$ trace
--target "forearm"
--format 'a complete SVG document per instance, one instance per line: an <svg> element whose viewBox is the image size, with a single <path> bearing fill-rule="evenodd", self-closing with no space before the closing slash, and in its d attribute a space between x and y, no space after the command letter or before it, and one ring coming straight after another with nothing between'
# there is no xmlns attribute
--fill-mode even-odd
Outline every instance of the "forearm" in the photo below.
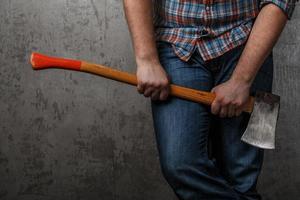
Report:
<svg viewBox="0 0 300 200"><path fill-rule="evenodd" d="M169 81L166 73L161 65L159 61L156 45L154 32L153 19L153 9L152 0L124 0L124 7L126 16L134 47L137 66L137 82L138 80L137 88L138 92L142 94L146 97L151 97L152 100L166 100L168 96L169 92Z"/></svg>
<svg viewBox="0 0 300 200"><path fill-rule="evenodd" d="M257 17L250 35L246 45L238 63L234 72L233 71L232 79L242 81L250 85L251 85L258 71L266 58L270 53L277 41L287 21L286 15L276 6L272 4L267 4L269 5L264 6Z"/></svg>
<svg viewBox="0 0 300 200"><path fill-rule="evenodd" d="M126 17L131 35L135 52L136 58L137 61L141 60L158 61L158 57L155 40L153 22L152 0L124 0L124 6Z"/></svg>

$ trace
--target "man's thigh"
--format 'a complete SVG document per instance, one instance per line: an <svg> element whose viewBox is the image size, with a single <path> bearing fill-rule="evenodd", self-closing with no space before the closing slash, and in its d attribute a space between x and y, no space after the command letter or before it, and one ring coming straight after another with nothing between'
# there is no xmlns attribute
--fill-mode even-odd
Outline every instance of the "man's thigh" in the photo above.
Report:
<svg viewBox="0 0 300 200"><path fill-rule="evenodd" d="M172 155L182 157L179 159L193 160L190 156L196 157L197 156L201 157L207 154L207 138L209 130L210 114L209 107L196 103L174 97L170 97L167 101L152 101L152 108L155 132L157 137L157 141L161 157L166 157ZM213 84L213 80L209 71L199 62L192 59L188 62L181 61L174 53L171 45L166 43L159 43L158 46L160 61L170 78L172 83L178 85L201 90L210 91Z"/></svg>

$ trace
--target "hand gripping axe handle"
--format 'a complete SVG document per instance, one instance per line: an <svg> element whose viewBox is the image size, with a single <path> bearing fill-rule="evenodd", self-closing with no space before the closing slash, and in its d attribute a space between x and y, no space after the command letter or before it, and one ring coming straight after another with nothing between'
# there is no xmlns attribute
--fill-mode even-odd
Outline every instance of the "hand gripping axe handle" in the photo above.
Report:
<svg viewBox="0 0 300 200"><path fill-rule="evenodd" d="M70 70L80 71L95 74L110 79L136 86L137 84L137 79L135 75L117 70L113 69L109 67L98 64L91 63L83 61L47 56L36 52L31 54L31 62L33 69L40 70L38 69L56 68L60 68ZM211 105L215 98L215 94L210 92L202 91L171 84L170 87L170 95L187 100L207 105ZM261 141L261 137L257 137L253 138L252 136L255 131L251 129L251 133L247 134L246 139L242 140L248 143L258 147L265 148L275 148L271 145L265 147L265 141ZM251 114L254 109L254 105L256 104L256 98L250 97L248 101L244 106L243 111ZM243 137L246 135L244 133Z"/></svg>

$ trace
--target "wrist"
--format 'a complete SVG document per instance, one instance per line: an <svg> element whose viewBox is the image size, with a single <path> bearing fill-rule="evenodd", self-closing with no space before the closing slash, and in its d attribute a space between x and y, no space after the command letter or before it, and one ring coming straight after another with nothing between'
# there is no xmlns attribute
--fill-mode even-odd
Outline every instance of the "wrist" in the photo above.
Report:
<svg viewBox="0 0 300 200"><path fill-rule="evenodd" d="M250 76L245 74L238 74L234 73L231 77L230 79L236 84L241 85L243 85L250 88L252 84L253 80L254 79Z"/></svg>
<svg viewBox="0 0 300 200"><path fill-rule="evenodd" d="M139 56L141 55L136 55L136 62L138 66L145 66L145 64L148 65L155 66L160 65L160 64L159 60L158 55L152 54L154 55L145 55Z"/></svg>

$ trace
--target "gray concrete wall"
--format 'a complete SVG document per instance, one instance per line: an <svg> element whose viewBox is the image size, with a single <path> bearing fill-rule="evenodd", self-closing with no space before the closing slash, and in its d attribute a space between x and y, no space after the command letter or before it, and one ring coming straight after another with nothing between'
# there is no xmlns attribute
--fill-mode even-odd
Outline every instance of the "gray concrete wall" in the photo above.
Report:
<svg viewBox="0 0 300 200"><path fill-rule="evenodd" d="M176 199L161 175L153 133L149 101L138 95L135 88L109 80L87 74L59 70L33 71L27 60L32 50L54 55L82 59L111 66L125 71L134 72L135 66L129 36L123 14L121 1L113 0L0 0L0 6L0 199L7 200L92 200L96 199L111 200L157 200ZM282 95L282 108L279 120L277 150L267 152L263 171L258 187L268 200L298 200L300 195L300 152L299 148L300 140L300 105L298 101L300 97L300 71L299 67L300 43L300 10L298 6L294 15L294 19L290 22L275 50L276 76L274 85L276 93Z"/></svg>

